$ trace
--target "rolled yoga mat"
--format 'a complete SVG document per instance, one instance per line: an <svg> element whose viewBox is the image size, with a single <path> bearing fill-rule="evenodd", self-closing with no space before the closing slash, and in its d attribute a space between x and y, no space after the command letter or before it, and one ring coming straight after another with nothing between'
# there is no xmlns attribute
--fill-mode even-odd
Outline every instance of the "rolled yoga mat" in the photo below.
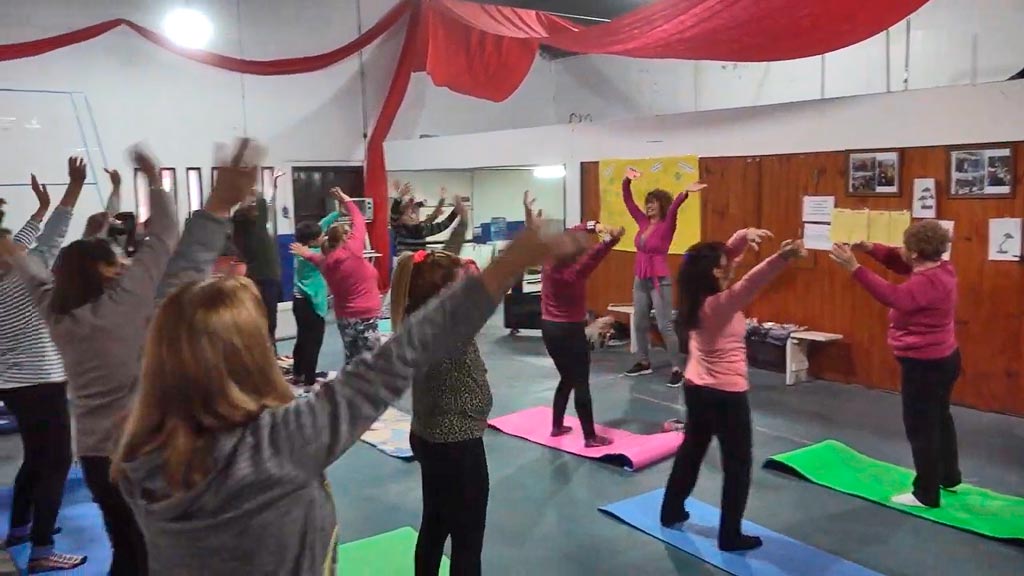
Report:
<svg viewBox="0 0 1024 576"><path fill-rule="evenodd" d="M659 489L603 507L599 510L655 538L732 574L742 576L883 576L877 572L769 530L748 521L743 522L743 533L763 538L764 545L756 550L734 553L720 551L717 547L717 536L720 510L693 498L687 499L686 506L691 518L678 529L663 528L660 524L660 511L664 490Z"/></svg>
<svg viewBox="0 0 1024 576"><path fill-rule="evenodd" d="M570 434L555 438L551 437L552 411L550 407L535 407L490 420L488 425L507 434L519 437L535 443L569 453L610 463L630 471L638 471L673 455L682 441L682 432L666 432L648 435L640 435L621 430L595 425L596 432L613 440L612 445L596 448L585 448L579 420L567 415L564 423L573 428Z"/></svg>
<svg viewBox="0 0 1024 576"><path fill-rule="evenodd" d="M995 539L1021 542L1024 538L1024 498L1005 495L966 484L960 485L955 492L943 491L941 507L936 509L901 506L889 502L892 496L910 491L914 476L913 471L870 458L835 440L827 440L816 444L774 456L765 462L765 468L785 472L832 489L949 526Z"/></svg>
<svg viewBox="0 0 1024 576"><path fill-rule="evenodd" d="M61 532L54 536L56 551L64 553L88 556L87 563L73 570L52 573L71 576L100 576L108 574L112 558L112 552L99 508L92 500L92 496L85 484L81 470L78 466L73 466L70 471L65 486L63 502L56 525L61 528ZM0 515L4 520L0 522L0 540L5 539L12 501L13 489L9 487L0 489ZM27 573L27 565L31 550L31 543L26 543L7 550L8 555L22 573Z"/></svg>
<svg viewBox="0 0 1024 576"><path fill-rule="evenodd" d="M411 416L396 409L389 407L371 427L368 431L362 435L361 440L371 445L378 450L390 456L404 460L410 460L414 459L409 440L411 421Z"/></svg>
<svg viewBox="0 0 1024 576"><path fill-rule="evenodd" d="M339 545L337 557L337 576L414 576L414 557L416 542L418 535L417 531L409 527L405 527L393 531L348 543ZM443 557L438 576L448 576L450 563L447 557Z"/></svg>

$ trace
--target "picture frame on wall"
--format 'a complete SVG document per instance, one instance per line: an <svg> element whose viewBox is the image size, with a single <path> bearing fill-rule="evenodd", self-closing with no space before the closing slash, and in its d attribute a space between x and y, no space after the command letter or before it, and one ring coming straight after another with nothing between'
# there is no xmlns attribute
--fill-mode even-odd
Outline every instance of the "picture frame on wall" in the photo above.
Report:
<svg viewBox="0 0 1024 576"><path fill-rule="evenodd" d="M848 155L848 196L880 197L900 197L900 151L850 151Z"/></svg>
<svg viewBox="0 0 1024 576"><path fill-rule="evenodd" d="M948 194L949 199L1010 198L1014 197L1014 173L1015 160L1012 146L1008 144L987 145L952 148L949 154L949 169L950 179Z"/></svg>

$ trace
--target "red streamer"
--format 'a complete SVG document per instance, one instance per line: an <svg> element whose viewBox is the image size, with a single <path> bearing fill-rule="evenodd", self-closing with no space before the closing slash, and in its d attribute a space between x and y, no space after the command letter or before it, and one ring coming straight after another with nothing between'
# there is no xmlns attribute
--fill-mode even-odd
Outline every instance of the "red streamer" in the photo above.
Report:
<svg viewBox="0 0 1024 576"><path fill-rule="evenodd" d="M414 72L427 71L435 84L469 96L500 102L515 92L531 69L541 44L576 53L611 54L635 57L747 62L784 60L819 55L860 42L901 21L928 1L922 0L659 0L634 10L610 22L581 28L566 20L542 12L475 3L464 0L403 0L358 38L334 50L317 55L271 60L250 60L179 47L159 33L125 19L112 20L48 38L0 46L0 61L34 57L95 38L124 25L154 44L192 61L235 72L258 75L288 75L317 71L342 61L376 41L408 13L410 17L402 49L381 111L366 145L365 190L376 205L370 238L376 247L387 246L387 179L383 145L392 128ZM377 262L383 288L387 285L391 261L381 257Z"/></svg>

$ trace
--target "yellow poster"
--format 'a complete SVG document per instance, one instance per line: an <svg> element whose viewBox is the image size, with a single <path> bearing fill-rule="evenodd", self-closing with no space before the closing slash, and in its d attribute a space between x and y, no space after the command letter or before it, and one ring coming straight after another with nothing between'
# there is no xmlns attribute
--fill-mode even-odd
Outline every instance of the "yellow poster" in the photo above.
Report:
<svg viewBox="0 0 1024 576"><path fill-rule="evenodd" d="M903 239L905 230L911 225L911 214L907 211L891 212L890 228L891 229L888 245L893 246L903 246Z"/></svg>
<svg viewBox="0 0 1024 576"><path fill-rule="evenodd" d="M891 211L872 210L869 212L868 233L867 241L874 243L889 244L891 236Z"/></svg>
<svg viewBox="0 0 1024 576"><path fill-rule="evenodd" d="M869 234L869 210L834 209L831 230L831 239L833 243L853 244L857 242L868 240Z"/></svg>
<svg viewBox="0 0 1024 576"><path fill-rule="evenodd" d="M649 191L659 188L667 191L674 197L683 192L685 188L699 180L699 158L693 154L684 156L633 160L624 159L604 160L599 163L600 191L600 220L604 225L625 227L626 233L622 241L616 246L615 250L636 252L634 239L639 227L627 210L622 193L622 184L627 168L636 168L642 175L632 183L633 198L640 209L644 211L644 199ZM701 231L701 192L692 193L678 211L676 232L669 249L669 254L683 254L687 248L700 241Z"/></svg>

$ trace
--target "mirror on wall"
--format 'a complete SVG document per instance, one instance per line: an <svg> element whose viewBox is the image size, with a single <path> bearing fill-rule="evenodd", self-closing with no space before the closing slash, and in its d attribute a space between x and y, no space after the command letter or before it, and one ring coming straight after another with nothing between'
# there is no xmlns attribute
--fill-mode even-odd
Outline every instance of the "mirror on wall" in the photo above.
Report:
<svg viewBox="0 0 1024 576"><path fill-rule="evenodd" d="M565 165L547 166L515 166L449 170L389 171L389 181L409 184L416 199L423 202L419 216L424 219L433 213L441 197L442 187L447 191L447 199L438 217L443 219L450 213L456 196L467 200L469 226L467 237L473 240L464 246L464 252L483 266L509 236L522 227L524 219L523 194L528 189L535 200L534 209L543 211L543 217L553 225L564 226L565 216ZM448 238L445 232L428 240L439 245ZM392 188L391 197L397 195Z"/></svg>

